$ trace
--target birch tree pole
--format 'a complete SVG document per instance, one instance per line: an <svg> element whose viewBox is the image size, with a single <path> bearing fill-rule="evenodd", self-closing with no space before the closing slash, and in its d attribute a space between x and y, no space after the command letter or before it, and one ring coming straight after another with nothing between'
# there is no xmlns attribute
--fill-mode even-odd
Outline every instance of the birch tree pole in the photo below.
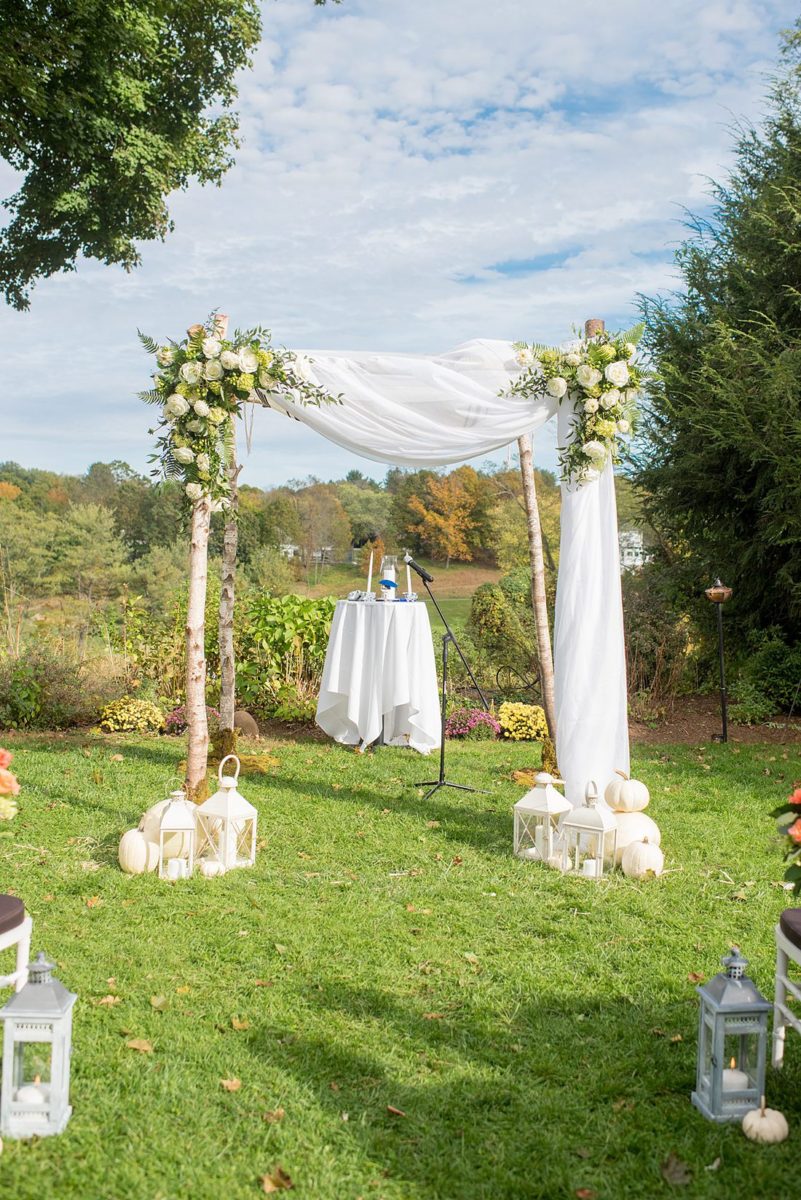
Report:
<svg viewBox="0 0 801 1200"><path fill-rule="evenodd" d="M238 539L238 477L240 468L237 461L236 434L236 416L231 416L230 421L227 469L230 491L225 520L221 574L221 589L219 611L220 695L220 738L219 747L220 759L236 751L234 720L236 692L236 670L234 646L235 579Z"/></svg>
<svg viewBox="0 0 801 1200"><path fill-rule="evenodd" d="M551 742L555 745L556 729L555 694L552 647L546 597L546 576L541 525L533 465L532 443L529 433L518 437L518 446L524 503L526 513L531 577L531 593L536 633L543 706Z"/></svg>
<svg viewBox="0 0 801 1200"><path fill-rule="evenodd" d="M191 519L189 573L189 589L186 634L186 712L188 735L188 744L185 787L187 797L198 803L205 799L208 745L208 728L206 704L205 612L208 563L208 548L211 508L210 498L206 494L193 503Z"/></svg>

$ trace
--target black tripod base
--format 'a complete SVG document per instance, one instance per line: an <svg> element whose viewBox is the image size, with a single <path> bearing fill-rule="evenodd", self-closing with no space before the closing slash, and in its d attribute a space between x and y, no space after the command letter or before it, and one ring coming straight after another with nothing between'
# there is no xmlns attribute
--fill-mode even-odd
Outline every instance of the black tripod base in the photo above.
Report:
<svg viewBox="0 0 801 1200"><path fill-rule="evenodd" d="M482 794L490 794L485 790L476 788L441 779L436 781L428 781L416 783L414 787L427 787L430 789L423 798L425 801L443 787L448 787L473 793Z"/></svg>

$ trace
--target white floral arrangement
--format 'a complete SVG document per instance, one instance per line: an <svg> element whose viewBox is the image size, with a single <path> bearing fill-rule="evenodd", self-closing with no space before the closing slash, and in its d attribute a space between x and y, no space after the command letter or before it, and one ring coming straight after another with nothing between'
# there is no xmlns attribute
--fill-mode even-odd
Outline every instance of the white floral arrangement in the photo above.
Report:
<svg viewBox="0 0 801 1200"><path fill-rule="evenodd" d="M315 384L306 363L290 351L272 346L270 332L260 327L226 337L227 319L214 314L203 324L191 326L185 339L160 344L140 332L139 337L146 351L156 357L158 369L153 376L154 388L139 394L144 401L161 406L161 417L157 429L157 450L150 460L159 464L152 474L181 480L185 494L192 504L205 497L224 502L230 490L226 469L226 446L232 437L234 420L241 415L244 402L262 403L260 394L283 390L299 403L316 405L337 400Z"/></svg>
<svg viewBox="0 0 801 1200"><path fill-rule="evenodd" d="M571 424L571 437L565 446L558 447L563 479L585 484L597 480L607 463L621 461L621 438L630 436L636 428L638 396L644 381L644 369L636 362L637 344L644 330L641 325L623 333L613 334L601 333L592 338L578 341L565 350L520 342L515 344L517 362L524 369L510 389L512 394L530 396L548 395L561 403L566 398L574 404L575 416Z"/></svg>

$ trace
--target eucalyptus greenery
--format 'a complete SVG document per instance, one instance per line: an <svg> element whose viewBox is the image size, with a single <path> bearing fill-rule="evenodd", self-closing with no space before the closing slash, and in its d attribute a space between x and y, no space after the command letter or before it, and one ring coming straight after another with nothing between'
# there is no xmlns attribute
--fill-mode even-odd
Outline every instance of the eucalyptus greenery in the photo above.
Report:
<svg viewBox="0 0 801 1200"><path fill-rule="evenodd" d="M146 351L156 357L158 368L153 377L154 387L138 394L143 401L161 407L160 422L150 433L157 434L156 451L149 460L158 464L151 473L180 481L189 500L195 502L206 496L223 504L231 491L226 467L234 420L242 415L242 405L247 402L262 403L271 391L287 392L297 403L316 406L337 400L312 381L306 362L287 349L273 347L270 331L261 327L235 332L230 339L224 336L219 318L213 313L204 324L192 326L183 340L160 343L140 332L139 338Z"/></svg>
<svg viewBox="0 0 801 1200"><path fill-rule="evenodd" d="M644 381L644 370L636 360L636 348L644 327L638 325L627 331L614 334L601 333L591 339L580 339L565 349L521 342L515 343L518 364L524 369L510 388L511 394L532 397L550 396L560 403L566 399L574 406L574 416L570 423L570 438L559 450L562 479L584 484L597 479L608 461L619 462L621 457L620 437L634 433L637 419L637 397Z"/></svg>

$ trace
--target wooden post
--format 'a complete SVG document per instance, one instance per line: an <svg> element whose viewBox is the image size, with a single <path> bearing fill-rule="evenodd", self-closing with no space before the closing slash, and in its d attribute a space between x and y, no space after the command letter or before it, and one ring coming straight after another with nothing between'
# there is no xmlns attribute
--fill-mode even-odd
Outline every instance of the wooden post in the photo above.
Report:
<svg viewBox="0 0 801 1200"><path fill-rule="evenodd" d="M605 328L605 320L597 318L590 318L585 321L585 338L589 340L604 332Z"/></svg>
<svg viewBox="0 0 801 1200"><path fill-rule="evenodd" d="M545 567L542 534L533 466L531 435L525 434L518 437L518 446L525 508L526 512L531 576L531 593L536 632L543 706L551 742L555 744L556 724L555 693L552 648L547 608Z"/></svg>

